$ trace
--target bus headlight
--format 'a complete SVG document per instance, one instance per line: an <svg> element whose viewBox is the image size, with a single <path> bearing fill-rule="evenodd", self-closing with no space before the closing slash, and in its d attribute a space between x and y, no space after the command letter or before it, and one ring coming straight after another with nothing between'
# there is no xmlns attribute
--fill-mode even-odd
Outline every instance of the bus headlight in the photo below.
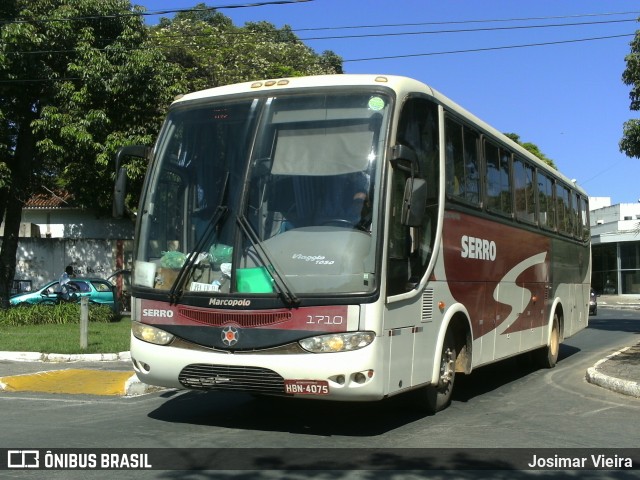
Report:
<svg viewBox="0 0 640 480"><path fill-rule="evenodd" d="M328 353L350 351L358 350L367 346L372 343L375 338L375 332L362 331L364 332L353 332L323 335L312 337L300 340L299 343L302 348L312 353Z"/></svg>
<svg viewBox="0 0 640 480"><path fill-rule="evenodd" d="M150 343L160 345L167 345L174 339L174 335L153 326L138 322L132 321L131 326L133 336L140 340Z"/></svg>

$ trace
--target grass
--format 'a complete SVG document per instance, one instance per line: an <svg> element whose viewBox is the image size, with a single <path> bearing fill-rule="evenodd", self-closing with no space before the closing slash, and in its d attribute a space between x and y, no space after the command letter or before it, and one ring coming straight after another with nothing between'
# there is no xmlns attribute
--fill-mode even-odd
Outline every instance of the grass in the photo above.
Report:
<svg viewBox="0 0 640 480"><path fill-rule="evenodd" d="M84 349L80 348L80 327L79 323L71 324L49 324L12 326L0 325L0 351L22 351L46 353L76 354L83 353L116 353L129 350L131 320L127 315L111 322L89 322L88 337L88 347Z"/></svg>

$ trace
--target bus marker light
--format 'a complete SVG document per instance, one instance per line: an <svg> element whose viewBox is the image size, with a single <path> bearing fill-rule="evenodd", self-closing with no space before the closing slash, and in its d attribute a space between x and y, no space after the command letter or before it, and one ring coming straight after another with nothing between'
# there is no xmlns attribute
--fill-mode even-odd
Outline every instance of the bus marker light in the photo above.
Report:
<svg viewBox="0 0 640 480"><path fill-rule="evenodd" d="M262 85L262 83L260 82L255 82L251 84L251 88L260 88Z"/></svg>
<svg viewBox="0 0 640 480"><path fill-rule="evenodd" d="M444 310L446 306L445 302L441 301L439 301L438 303L438 307L441 311L445 311Z"/></svg>

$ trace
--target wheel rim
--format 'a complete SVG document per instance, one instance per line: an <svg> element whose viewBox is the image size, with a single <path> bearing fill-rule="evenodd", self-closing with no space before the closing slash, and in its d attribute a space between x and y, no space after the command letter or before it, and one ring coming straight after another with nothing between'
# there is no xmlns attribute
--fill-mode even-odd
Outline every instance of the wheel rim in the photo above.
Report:
<svg viewBox="0 0 640 480"><path fill-rule="evenodd" d="M444 387L450 384L453 378L454 372L454 355L453 350L450 346L443 351L440 369L439 387Z"/></svg>

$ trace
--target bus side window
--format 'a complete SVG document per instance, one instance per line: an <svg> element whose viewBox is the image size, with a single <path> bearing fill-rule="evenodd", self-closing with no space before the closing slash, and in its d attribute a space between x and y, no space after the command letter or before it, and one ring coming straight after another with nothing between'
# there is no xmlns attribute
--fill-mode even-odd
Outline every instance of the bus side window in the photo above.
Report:
<svg viewBox="0 0 640 480"><path fill-rule="evenodd" d="M521 158L515 157L513 162L514 170L515 213L518 220L525 221L531 223L535 223L536 219L535 212L535 188L534 169L531 165Z"/></svg>
<svg viewBox="0 0 640 480"><path fill-rule="evenodd" d="M448 196L463 200L479 206L480 195L477 143L478 134L469 128L461 125L447 117L445 125L446 165L446 192Z"/></svg>
<svg viewBox="0 0 640 480"><path fill-rule="evenodd" d="M589 210L588 199L580 194L580 208L579 206L580 224L581 226L579 239L583 241L588 241L590 238L590 231Z"/></svg>
<svg viewBox="0 0 640 480"><path fill-rule="evenodd" d="M572 223L573 219L570 206L571 201L569 189L565 186L558 183L556 186L557 214L557 224L559 232L570 236L573 232L573 228Z"/></svg>
<svg viewBox="0 0 640 480"><path fill-rule="evenodd" d="M457 197L463 196L464 190L464 166L463 153L462 130L462 126L447 118L445 125L445 143L446 147L445 158L446 180L446 191L447 195Z"/></svg>
<svg viewBox="0 0 640 480"><path fill-rule="evenodd" d="M506 150L495 145L485 140L485 152L486 184L487 208L492 211L500 214L508 216L512 214L512 205L510 173L510 153Z"/></svg>
<svg viewBox="0 0 640 480"><path fill-rule="evenodd" d="M555 213L553 195L553 182L548 176L538 171L537 177L538 185L539 222L541 227L551 230L555 229Z"/></svg>

